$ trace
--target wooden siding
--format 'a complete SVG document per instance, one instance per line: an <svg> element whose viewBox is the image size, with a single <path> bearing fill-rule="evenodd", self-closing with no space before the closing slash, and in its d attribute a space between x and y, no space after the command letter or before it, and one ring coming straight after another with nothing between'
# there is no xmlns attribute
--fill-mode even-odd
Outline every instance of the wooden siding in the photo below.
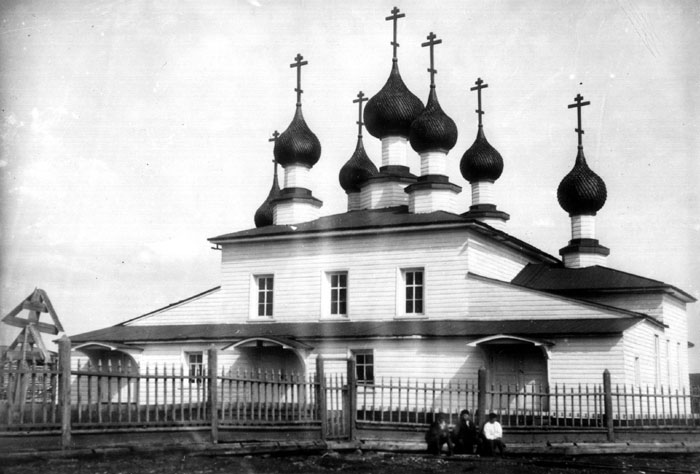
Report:
<svg viewBox="0 0 700 474"><path fill-rule="evenodd" d="M417 232L375 236L348 237L242 244L223 247L222 288L226 301L224 310L229 314L228 322L244 322L249 320L249 306L251 302L251 275L274 274L275 296L273 313L275 321L311 321L320 319L323 312L321 306L322 279L324 272L342 270L348 272L348 317L353 320L373 320L393 318L397 315L397 287L400 283L400 268L423 268L425 272L425 315L438 319L464 316L467 266L465 251L466 233L462 230L446 230L439 233Z"/></svg>
<svg viewBox="0 0 700 474"><path fill-rule="evenodd" d="M584 303L532 290L523 289L507 284L494 281L488 281L476 277L468 279L467 299L469 308L469 318L498 320L507 319L577 319L604 318L619 315L615 310L598 307Z"/></svg>
<svg viewBox="0 0 700 474"><path fill-rule="evenodd" d="M582 296L581 298L590 301L615 307L625 309L631 311L643 313L661 320L662 316L662 306L663 298L661 294L615 294L611 295L589 296Z"/></svg>
<svg viewBox="0 0 700 474"><path fill-rule="evenodd" d="M655 336L658 335L662 339L664 334L662 329L647 322L643 322L627 330L624 335L625 365L625 383L640 386L654 386L656 381L656 359L654 345ZM639 362L634 362L637 357Z"/></svg>
<svg viewBox="0 0 700 474"><path fill-rule="evenodd" d="M622 337L611 337L599 338L558 338L553 340L554 344L550 353L549 367L550 383L564 383L570 387L577 387L579 383L602 385L602 375L605 368L610 371L613 380L620 380L625 372L624 353L624 345Z"/></svg>
<svg viewBox="0 0 700 474"><path fill-rule="evenodd" d="M468 245L468 253L469 271L486 277L509 282L518 274L527 263L534 261L511 249L478 234L470 233Z"/></svg>
<svg viewBox="0 0 700 474"><path fill-rule="evenodd" d="M169 307L149 315L130 322L125 324L132 326L142 326L178 324L182 325L227 323L231 321L226 316L223 310L223 296L220 289L193 299L180 304Z"/></svg>

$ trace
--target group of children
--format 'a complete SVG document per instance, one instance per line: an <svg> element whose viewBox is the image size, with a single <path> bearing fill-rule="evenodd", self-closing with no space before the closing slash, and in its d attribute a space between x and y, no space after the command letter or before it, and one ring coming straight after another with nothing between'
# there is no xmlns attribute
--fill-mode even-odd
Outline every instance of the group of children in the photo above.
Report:
<svg viewBox="0 0 700 474"><path fill-rule="evenodd" d="M503 435L501 424L497 420L496 413L490 413L487 421L480 430L476 427L469 410L461 410L458 424L450 428L444 415L438 415L429 428L425 436L428 452L438 456L446 443L448 450L448 455L457 454L478 454L486 456L493 456L496 450L502 455L505 449L505 445L502 439Z"/></svg>

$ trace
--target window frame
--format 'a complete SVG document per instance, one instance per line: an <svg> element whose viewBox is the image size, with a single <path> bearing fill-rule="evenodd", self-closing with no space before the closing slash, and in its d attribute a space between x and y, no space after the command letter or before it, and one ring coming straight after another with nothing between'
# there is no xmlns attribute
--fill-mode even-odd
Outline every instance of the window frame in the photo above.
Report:
<svg viewBox="0 0 700 474"><path fill-rule="evenodd" d="M350 278L349 271L345 269L336 269L329 271L321 271L320 277L321 281L320 314L321 319L347 320L349 316L350 307L349 300L349 290ZM345 312L333 313L334 300L333 295L334 291L339 291L344 289L345 298L344 305ZM333 278L337 276L341 276L345 278L345 286L333 285Z"/></svg>
<svg viewBox="0 0 700 474"><path fill-rule="evenodd" d="M194 383L199 384L203 383L205 377L204 364L204 351L184 351L185 359L187 367L187 371L189 378L190 383ZM198 361L192 362L191 357L198 356L200 359L199 363ZM195 370L192 368L195 367Z"/></svg>
<svg viewBox="0 0 700 474"><path fill-rule="evenodd" d="M427 311L426 304L426 276L427 274L425 266L418 266L414 267L407 267L398 269L397 274L396 309L396 313L397 317L413 318L426 318ZM416 283L415 274L421 274L420 282ZM415 293L421 293L418 298ZM420 307L416 308L417 304Z"/></svg>
<svg viewBox="0 0 700 474"><path fill-rule="evenodd" d="M376 378L376 369L374 353L374 349L356 349L351 351L352 356L355 360L355 371L356 383L365 386L374 386ZM367 368L370 368L371 372L371 377L367 378ZM368 362L364 359L368 356L372 359ZM360 376L361 371L364 376Z"/></svg>
<svg viewBox="0 0 700 474"><path fill-rule="evenodd" d="M270 320L274 319L275 311L275 275L272 273L251 274L250 309L249 318L257 320ZM261 281L266 281L265 288L261 288ZM271 284L269 289L267 282L269 280ZM263 314L260 313L262 308L265 308ZM263 301L260 300L263 295ZM269 315L267 312L269 306Z"/></svg>

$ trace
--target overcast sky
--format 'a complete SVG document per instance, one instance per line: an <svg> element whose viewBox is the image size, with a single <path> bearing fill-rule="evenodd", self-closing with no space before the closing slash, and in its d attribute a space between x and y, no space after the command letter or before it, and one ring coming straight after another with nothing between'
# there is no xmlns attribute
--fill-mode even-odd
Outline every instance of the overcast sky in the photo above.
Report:
<svg viewBox="0 0 700 474"><path fill-rule="evenodd" d="M338 184L337 172L355 149L356 93L375 94L385 82L391 66L391 23L385 21L396 1L106 1L4 0L0 7L0 98L2 109L0 180L0 317L38 287L47 291L69 335L114 324L219 285L219 256L205 238L253 227L253 214L270 189L272 166L271 132L285 130L294 113L296 75L289 66L298 52L310 63L302 72L304 117L323 145L321 160L312 170L313 194L324 201L323 214L344 212L347 198ZM700 98L700 4L696 1L403 1L396 4L407 16L399 22L399 65L405 84L425 102L429 91L428 50L419 46L431 30L444 42L435 49L437 93L443 108L457 123L460 138L449 156L450 180L462 186L461 208L470 206L469 184L460 176L457 163L476 135L476 96L469 88L479 76L489 84L483 95L485 134L505 159L505 171L494 187L498 207L511 215L506 231L554 255L570 240L569 218L556 201L556 186L573 165L576 152L576 112L566 108L580 92L592 104L583 109L584 145L589 164L607 183L608 201L596 218L599 241L611 249L608 266L663 281L700 296L699 102ZM700 346L699 304L690 306L690 340ZM381 160L380 142L367 134L364 147L378 166ZM691 351L691 370L700 371L700 350ZM15 332L0 324L0 340L12 339ZM410 151L412 171L419 174L418 157Z"/></svg>

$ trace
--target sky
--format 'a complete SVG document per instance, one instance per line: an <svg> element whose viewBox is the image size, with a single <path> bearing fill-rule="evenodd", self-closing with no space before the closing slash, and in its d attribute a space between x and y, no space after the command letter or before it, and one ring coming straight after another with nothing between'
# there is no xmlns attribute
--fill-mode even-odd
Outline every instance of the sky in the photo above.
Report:
<svg viewBox="0 0 700 474"><path fill-rule="evenodd" d="M476 95L468 90L479 76L490 86L483 93L485 135L504 157L505 170L493 189L498 207L512 216L505 230L555 256L571 237L569 216L557 205L556 187L572 167L576 153L576 112L567 108L578 92L592 104L583 109L584 147L589 166L606 181L609 198L595 220L600 243L611 249L608 266L670 283L700 298L700 194L698 190L700 138L700 4L694 0L526 1L392 1L152 0L134 1L4 0L0 7L0 316L5 315L37 287L45 289L69 335L112 325L219 285L219 255L206 238L252 227L254 213L269 192L272 170L271 132L285 129L294 115L296 72L289 67L298 52L310 63L302 71L304 117L322 144L321 160L311 171L312 193L323 201L322 215L344 212L347 201L336 176L355 148L357 110L352 101L360 90L372 97L384 84L391 68L391 23L384 20L396 4L407 16L398 23L399 69L408 88L425 102L429 91L429 52L420 45L432 31L444 42L435 48L437 94L443 109L458 124L459 140L448 156L449 180L463 187L459 205L466 211L470 204L469 184L459 174L459 160L477 134ZM691 371L700 372L700 304L690 305ZM377 165L381 164L381 142L365 133L365 149ZM10 342L16 332L0 324L0 342ZM418 174L418 156L410 150L409 165Z"/></svg>

